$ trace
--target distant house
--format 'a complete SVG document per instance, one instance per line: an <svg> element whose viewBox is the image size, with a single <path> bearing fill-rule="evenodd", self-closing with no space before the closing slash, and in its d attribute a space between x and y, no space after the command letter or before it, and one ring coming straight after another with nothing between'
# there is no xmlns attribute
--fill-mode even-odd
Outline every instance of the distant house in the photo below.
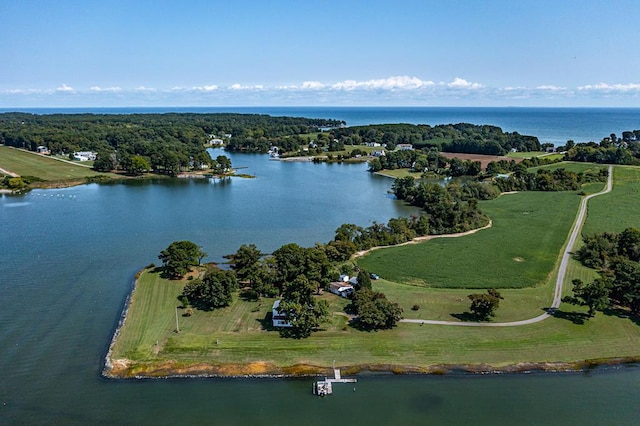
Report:
<svg viewBox="0 0 640 426"><path fill-rule="evenodd" d="M397 149L401 151L409 151L414 150L413 146L412 144L408 144L402 143L396 145Z"/></svg>
<svg viewBox="0 0 640 426"><path fill-rule="evenodd" d="M344 298L348 297L354 293L354 287L350 284L346 284L342 282L334 282L336 283L331 283L329 287L329 291L335 294Z"/></svg>
<svg viewBox="0 0 640 426"><path fill-rule="evenodd" d="M385 151L383 150L375 150L377 151L373 151L371 155L374 157L377 157L386 156Z"/></svg>
<svg viewBox="0 0 640 426"><path fill-rule="evenodd" d="M41 154L48 155L51 153L47 146L38 146L36 151Z"/></svg>
<svg viewBox="0 0 640 426"><path fill-rule="evenodd" d="M81 151L79 152L74 152L73 155L74 160L79 161L94 161L97 157L97 153L90 151Z"/></svg>
<svg viewBox="0 0 640 426"><path fill-rule="evenodd" d="M209 140L209 144L215 146L223 145L224 143L224 141L222 139L218 138L212 138Z"/></svg>
<svg viewBox="0 0 640 426"><path fill-rule="evenodd" d="M272 309L272 323L274 327L292 327L285 314L278 312L278 308L280 304L281 300L279 299L274 302Z"/></svg>

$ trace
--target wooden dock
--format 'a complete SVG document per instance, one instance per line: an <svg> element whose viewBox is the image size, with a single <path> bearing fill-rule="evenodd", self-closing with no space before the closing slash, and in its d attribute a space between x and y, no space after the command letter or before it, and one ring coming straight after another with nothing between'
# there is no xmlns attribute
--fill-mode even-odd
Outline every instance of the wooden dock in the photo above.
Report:
<svg viewBox="0 0 640 426"><path fill-rule="evenodd" d="M334 378L327 378L326 376L324 380L315 382L313 386L313 394L320 396L332 395L333 391L333 383L354 383L358 380L354 378L342 378L341 373L339 369L334 368Z"/></svg>

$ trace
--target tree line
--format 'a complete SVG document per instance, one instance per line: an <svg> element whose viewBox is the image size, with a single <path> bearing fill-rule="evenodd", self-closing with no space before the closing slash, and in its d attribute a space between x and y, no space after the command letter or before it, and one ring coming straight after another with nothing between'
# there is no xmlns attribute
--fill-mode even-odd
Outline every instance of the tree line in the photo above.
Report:
<svg viewBox="0 0 640 426"><path fill-rule="evenodd" d="M364 143L375 143L384 144L388 150L392 150L399 144L412 144L415 149L425 149L436 148L441 151L447 152L470 153L496 155L503 155L513 149L523 152L540 151L542 146L537 138L533 136L521 135L517 132L503 132L500 127L488 125L478 125L465 123L432 126L424 124L417 125L407 124L390 124L342 127L330 130L335 138L341 141L346 145L358 145Z"/></svg>
<svg viewBox="0 0 640 426"><path fill-rule="evenodd" d="M590 162L605 164L640 165L640 130L622 131L622 137L618 138L616 134L612 133L607 137L603 138L599 143L594 142L580 143L576 144L571 140L567 141L567 145L556 148L560 151L565 151L564 159L569 161Z"/></svg>
<svg viewBox="0 0 640 426"><path fill-rule="evenodd" d="M35 151L38 146L45 146L54 154L71 154L78 151L92 151L99 154L95 164L96 170L105 171L117 169L136 174L151 170L157 173L174 175L183 170L199 169L210 164L210 158L206 151L206 144L214 137L227 140L234 147L255 140L263 140L267 149L271 141L278 141L283 138L318 131L320 127L343 125L342 121L288 117L272 117L267 115L222 113L216 114L175 113L159 114L58 114L42 115L23 113L2 113L0 117L0 144Z"/></svg>
<svg viewBox="0 0 640 426"><path fill-rule="evenodd" d="M563 301L569 303L588 307L588 315L592 317L599 310L603 310L610 306L619 306L627 309L634 315L640 315L640 230L636 228L626 228L620 234L608 232L583 237L584 245L576 252L575 257L584 265L598 270L600 277L590 282L584 282L578 279L573 280L573 295L565 297Z"/></svg>

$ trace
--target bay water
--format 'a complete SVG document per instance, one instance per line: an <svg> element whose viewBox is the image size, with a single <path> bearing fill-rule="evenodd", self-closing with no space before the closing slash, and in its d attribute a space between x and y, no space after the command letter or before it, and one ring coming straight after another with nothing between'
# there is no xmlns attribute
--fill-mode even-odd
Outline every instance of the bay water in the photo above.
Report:
<svg viewBox="0 0 640 426"><path fill-rule="evenodd" d="M320 164L270 161L265 155L228 154L234 164L256 179L139 181L106 185L85 185L66 189L35 190L23 196L0 197L0 424L176 424L198 422L210 424L543 424L636 424L640 414L640 367L636 365L598 369L583 373L424 377L420 376L365 375L354 385L337 385L332 396L322 399L311 396L311 379L203 379L111 380L100 377L105 352L137 269L157 260L157 254L172 241L186 239L198 243L208 254L207 261L219 261L245 243L255 243L265 253L291 241L306 246L329 241L338 225L349 222L364 226L414 212L388 194L392 181L366 173L366 165ZM305 110L283 114L318 116ZM363 111L344 112L357 116ZM576 116L572 122L588 119Z"/></svg>

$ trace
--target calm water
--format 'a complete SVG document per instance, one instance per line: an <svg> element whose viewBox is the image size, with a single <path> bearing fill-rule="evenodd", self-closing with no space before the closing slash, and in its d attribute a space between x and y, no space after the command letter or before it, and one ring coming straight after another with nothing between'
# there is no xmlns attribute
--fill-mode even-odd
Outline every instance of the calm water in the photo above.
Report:
<svg viewBox="0 0 640 426"><path fill-rule="evenodd" d="M246 167L257 179L233 179L229 182L189 181L83 186L58 190L34 191L22 197L0 197L0 424L177 424L198 421L217 424L530 424L636 424L640 414L640 366L570 375L541 375L420 377L362 376L356 386L337 386L333 397L318 400L310 395L311 380L231 380L215 379L115 381L100 378L104 353L136 269L156 260L157 253L175 239L189 239L203 246L212 261L236 250L240 244L254 242L266 252L292 241L306 246L330 240L336 227L347 221L363 225L412 212L386 194L391 181L365 173L366 165L337 165L273 162L260 155L233 155L233 165Z"/></svg>

